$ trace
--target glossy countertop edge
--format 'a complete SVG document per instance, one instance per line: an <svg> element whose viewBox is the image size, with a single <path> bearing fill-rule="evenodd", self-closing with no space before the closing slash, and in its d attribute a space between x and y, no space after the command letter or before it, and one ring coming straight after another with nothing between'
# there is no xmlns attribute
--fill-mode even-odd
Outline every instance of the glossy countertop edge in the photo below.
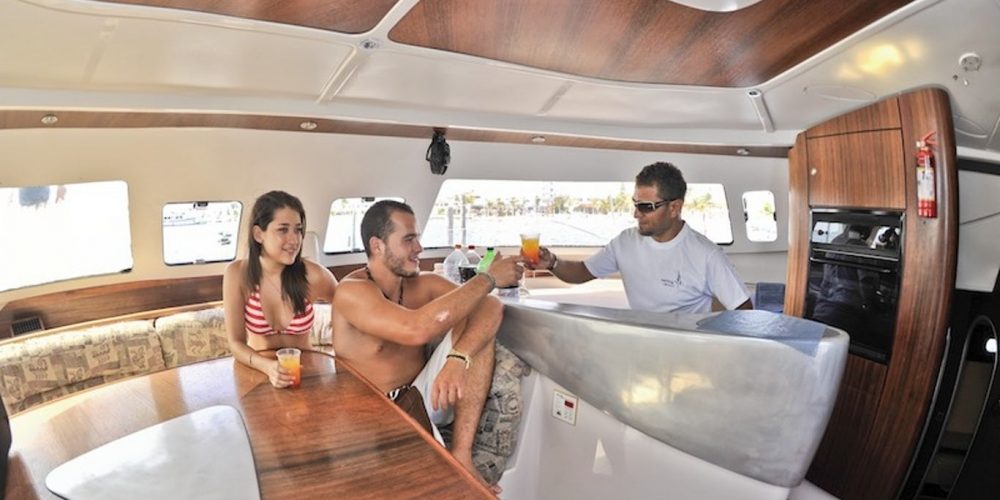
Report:
<svg viewBox="0 0 1000 500"><path fill-rule="evenodd" d="M501 342L543 374L620 421L668 445L729 470L781 487L799 485L817 448L833 408L847 356L848 336L844 331L827 326L812 356L796 350L784 341L797 339L771 339L699 330L698 322L716 313L696 314L643 312L522 299L505 299L505 317L498 336ZM694 404L670 395L672 401L656 405L631 404L622 397L640 382L669 389L675 369L715 386L709 391L687 391L683 398L697 397Z"/></svg>

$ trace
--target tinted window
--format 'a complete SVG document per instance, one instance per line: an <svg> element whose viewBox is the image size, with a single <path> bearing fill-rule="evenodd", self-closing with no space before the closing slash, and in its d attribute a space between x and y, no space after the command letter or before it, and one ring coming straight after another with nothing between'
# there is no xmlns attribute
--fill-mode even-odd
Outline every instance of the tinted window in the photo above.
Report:
<svg viewBox="0 0 1000 500"><path fill-rule="evenodd" d="M0 189L0 291L80 277L119 272L130 270L133 264L130 233L127 184L122 181L5 188Z"/></svg>
<svg viewBox="0 0 1000 500"><path fill-rule="evenodd" d="M364 251L360 233L360 226L364 214L371 205L380 200L387 199L403 202L403 198L397 197L381 198L371 197L338 198L331 204L326 235L323 247L324 253L347 253Z"/></svg>
<svg viewBox="0 0 1000 500"><path fill-rule="evenodd" d="M241 216L242 204L236 201L220 201L216 202L195 202L169 203L164 206L162 213L163 247L164 262L169 265L230 261L236 258L239 225Z"/></svg>
<svg viewBox="0 0 1000 500"><path fill-rule="evenodd" d="M704 235L717 244L727 245L733 243L733 238L728 206L722 184L712 183L688 183L682 217L691 227Z"/></svg>
<svg viewBox="0 0 1000 500"><path fill-rule="evenodd" d="M774 197L772 191L750 191L743 194L743 202L747 236L750 241L759 242L769 242L777 240L777 227Z"/></svg>
<svg viewBox="0 0 1000 500"><path fill-rule="evenodd" d="M449 179L443 183L423 232L421 242L426 248L449 247L455 244L486 246L516 246L520 244L519 234L526 231L540 232L542 246L603 246L623 230L635 226L632 202L634 182L617 182L510 181ZM687 200L683 216L693 227L709 229L706 235L718 243L732 243L732 234L722 185L689 184Z"/></svg>

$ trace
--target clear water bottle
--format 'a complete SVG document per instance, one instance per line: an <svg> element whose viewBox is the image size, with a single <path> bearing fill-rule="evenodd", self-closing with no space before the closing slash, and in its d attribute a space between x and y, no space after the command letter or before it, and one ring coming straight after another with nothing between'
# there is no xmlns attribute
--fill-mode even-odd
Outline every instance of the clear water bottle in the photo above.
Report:
<svg viewBox="0 0 1000 500"><path fill-rule="evenodd" d="M469 244L468 247L468 251L466 252L466 256L468 260L469 265L477 266L481 260L480 255L476 251L476 246Z"/></svg>
<svg viewBox="0 0 1000 500"><path fill-rule="evenodd" d="M455 244L453 252L447 256L444 262L444 273L446 278L456 283L461 283L460 266L468 266L468 259L462 251L462 246L459 244Z"/></svg>
<svg viewBox="0 0 1000 500"><path fill-rule="evenodd" d="M488 270L493 261L495 257L495 251L494 247L487 247L487 251L480 261L478 265L477 272L483 272Z"/></svg>

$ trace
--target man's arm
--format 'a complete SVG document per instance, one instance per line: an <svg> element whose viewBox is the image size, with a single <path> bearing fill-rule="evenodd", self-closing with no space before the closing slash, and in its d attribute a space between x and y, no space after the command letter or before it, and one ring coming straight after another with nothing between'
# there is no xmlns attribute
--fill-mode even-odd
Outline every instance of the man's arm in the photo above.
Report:
<svg viewBox="0 0 1000 500"><path fill-rule="evenodd" d="M464 323L452 330L452 350L469 357L471 364L467 365L464 361L456 357L449 356L441 370L435 378L429 397L434 410L455 405L464 400L467 393L473 397L472 406L477 406L475 420L470 423L471 435L468 442L470 446L482 405L488 393L493 371L493 345L499 325L502 320L503 306L499 299L488 295L481 300ZM452 283L438 276L427 276L438 282L437 286L454 287ZM457 425L459 416L455 416Z"/></svg>
<svg viewBox="0 0 1000 500"><path fill-rule="evenodd" d="M708 284L710 291L723 306L730 310L741 309L753 309L750 295L743 281L737 273L735 267L722 250L718 249L709 259L707 272L708 278ZM739 304L734 306L731 304Z"/></svg>
<svg viewBox="0 0 1000 500"><path fill-rule="evenodd" d="M519 258L511 257L495 261L487 273L482 273L461 286L439 296L418 309L408 309L386 299L379 288L368 280L355 279L345 280L340 284L334 297L334 308L353 326L363 332L398 344L415 346L427 344L434 338L469 316L487 294L496 286L507 286L517 283L522 272L517 264Z"/></svg>
<svg viewBox="0 0 1000 500"><path fill-rule="evenodd" d="M526 261L526 266L532 269L544 269L549 271L555 276L564 282L577 284L587 282L596 278L589 270L582 261L574 261L559 259L551 251L544 247L540 247L539 263L532 265L531 261Z"/></svg>

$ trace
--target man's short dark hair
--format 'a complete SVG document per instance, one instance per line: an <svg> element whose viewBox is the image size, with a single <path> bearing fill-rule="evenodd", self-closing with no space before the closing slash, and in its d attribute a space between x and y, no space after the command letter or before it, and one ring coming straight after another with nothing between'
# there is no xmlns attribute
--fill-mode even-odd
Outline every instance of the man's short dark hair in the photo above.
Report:
<svg viewBox="0 0 1000 500"><path fill-rule="evenodd" d="M658 196L664 200L684 199L687 185L680 170L672 164L667 162L658 162L645 166L635 178L635 184L642 186L652 186L656 188Z"/></svg>
<svg viewBox="0 0 1000 500"><path fill-rule="evenodd" d="M392 213L399 211L414 215L412 208L406 203L393 200L382 200L373 204L366 212L362 220L360 230L365 252L367 256L371 256L370 240L373 235L384 241L394 229L391 217Z"/></svg>

